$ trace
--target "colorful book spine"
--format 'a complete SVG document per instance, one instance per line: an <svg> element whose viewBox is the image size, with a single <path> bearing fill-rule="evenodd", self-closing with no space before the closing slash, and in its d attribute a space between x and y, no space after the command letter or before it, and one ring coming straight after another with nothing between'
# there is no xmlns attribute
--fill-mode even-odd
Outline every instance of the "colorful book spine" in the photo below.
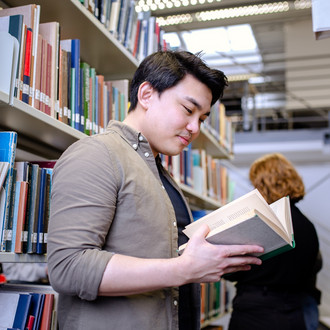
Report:
<svg viewBox="0 0 330 330"><path fill-rule="evenodd" d="M6 229L10 213L10 200L12 185L12 179L14 166L14 162L16 153L17 139L17 132L4 131L0 133L0 162L9 162L9 167L3 187L0 187L0 239L0 251L5 251L5 241Z"/></svg>

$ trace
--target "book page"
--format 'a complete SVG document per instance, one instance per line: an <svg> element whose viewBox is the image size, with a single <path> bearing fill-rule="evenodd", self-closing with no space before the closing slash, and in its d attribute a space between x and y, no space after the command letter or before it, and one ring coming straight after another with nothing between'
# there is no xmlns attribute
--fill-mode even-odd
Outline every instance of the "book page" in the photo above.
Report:
<svg viewBox="0 0 330 330"><path fill-rule="evenodd" d="M213 230L237 219L240 218L240 219L246 215L250 214L251 210L257 210L272 222L284 230L282 223L278 220L276 215L257 189L254 190L231 202L196 221L187 226L183 232L189 237L199 228L201 224L206 223L210 228L210 230Z"/></svg>
<svg viewBox="0 0 330 330"><path fill-rule="evenodd" d="M280 199L269 205L277 216L289 237L291 237L293 233L292 223L291 218L291 214L289 198L288 197L284 197Z"/></svg>

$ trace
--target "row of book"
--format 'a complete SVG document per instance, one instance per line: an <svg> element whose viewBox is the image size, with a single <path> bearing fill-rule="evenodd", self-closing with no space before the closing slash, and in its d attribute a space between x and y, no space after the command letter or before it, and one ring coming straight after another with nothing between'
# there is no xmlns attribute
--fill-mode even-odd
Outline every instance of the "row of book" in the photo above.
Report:
<svg viewBox="0 0 330 330"><path fill-rule="evenodd" d="M214 136L221 146L231 154L233 153L234 137L234 129L231 117L227 116L226 117L226 113L224 104L218 101L212 106L211 111L209 116L203 124L208 131Z"/></svg>
<svg viewBox="0 0 330 330"><path fill-rule="evenodd" d="M111 119L123 120L128 108L128 87L129 83L127 79L107 81L102 73L98 73L89 63L81 61L80 46L80 39L61 39L59 22L52 22L40 23L40 5L31 4L12 8L5 8L0 11L0 42L6 51L0 55L1 71L7 71L0 78L0 89L8 94L12 105L14 97L51 116L89 135L102 132ZM144 22L148 22L148 33L135 34L141 36L145 36L144 41L137 38L136 45L141 44L141 49L146 50L141 53L141 59L147 55L159 49L156 34L156 20L151 17L146 17L144 12L143 17L137 18L134 26L140 25ZM125 8L126 11L132 10L135 14L135 6ZM117 6L121 4L125 0L117 2Z"/></svg>
<svg viewBox="0 0 330 330"><path fill-rule="evenodd" d="M150 11L146 12L138 12L135 10L136 0L79 0L105 27L110 33L132 53L134 57L140 61L148 55L158 50L170 48L169 46L164 38L164 30L161 29L158 24L155 17L151 15Z"/></svg>
<svg viewBox="0 0 330 330"><path fill-rule="evenodd" d="M37 292L29 292L33 287L21 285L14 288L12 285L6 284L0 286L0 308L2 312L0 314L0 329L21 330L44 330L57 329L56 302L56 292L52 293L53 290L45 289L43 293L38 291L43 291L43 285L36 289Z"/></svg>
<svg viewBox="0 0 330 330"><path fill-rule="evenodd" d="M17 139L17 133L4 131L0 133L0 145L1 149L0 160L0 190L0 251L4 252L25 253L33 253L42 254L46 253L50 204L50 200L52 177L52 171L56 161L43 161L29 162L23 161L15 162Z"/></svg>
<svg viewBox="0 0 330 330"><path fill-rule="evenodd" d="M171 156L161 155L163 165L171 174L177 183L183 184L189 186L197 193L203 196L210 197L219 202L223 205L232 200L234 191L234 183L228 174L227 167L223 165L220 159L213 158L211 155L206 153L205 149L194 149L190 144L179 155Z"/></svg>
<svg viewBox="0 0 330 330"><path fill-rule="evenodd" d="M206 283L201 283L201 327L204 327L204 325L209 324L213 320L223 315L230 310L231 299L230 286L231 284L222 279L218 282Z"/></svg>

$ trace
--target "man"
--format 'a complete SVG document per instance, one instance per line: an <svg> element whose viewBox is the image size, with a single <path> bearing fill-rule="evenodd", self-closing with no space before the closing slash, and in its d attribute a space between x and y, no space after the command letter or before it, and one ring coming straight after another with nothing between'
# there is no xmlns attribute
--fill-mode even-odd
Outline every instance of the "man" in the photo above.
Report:
<svg viewBox="0 0 330 330"><path fill-rule="evenodd" d="M208 68L199 57L187 52L167 52L154 53L147 57L138 68L131 83L129 112L123 123L111 121L106 133L84 139L69 147L57 163L54 170L51 207L51 216L48 238L48 265L51 284L60 294L58 312L60 329L199 329L199 284L191 284L210 281L218 281L223 274L250 268L250 264L261 264L260 259L246 255L263 251L259 246L216 246L206 242L205 237L210 229L206 225L190 241L183 254L178 256L178 229L191 222L191 214L180 189L161 165L159 154L174 155L179 153L198 136L201 124L209 115L211 106L220 97L227 82L223 72ZM184 238L180 235L180 245Z"/></svg>

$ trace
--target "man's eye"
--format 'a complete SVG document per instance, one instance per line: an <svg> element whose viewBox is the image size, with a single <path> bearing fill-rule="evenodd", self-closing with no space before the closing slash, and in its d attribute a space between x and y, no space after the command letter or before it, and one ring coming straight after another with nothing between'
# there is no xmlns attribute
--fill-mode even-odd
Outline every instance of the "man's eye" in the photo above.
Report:
<svg viewBox="0 0 330 330"><path fill-rule="evenodd" d="M186 111L190 114L193 112L188 108L184 106L183 106Z"/></svg>

